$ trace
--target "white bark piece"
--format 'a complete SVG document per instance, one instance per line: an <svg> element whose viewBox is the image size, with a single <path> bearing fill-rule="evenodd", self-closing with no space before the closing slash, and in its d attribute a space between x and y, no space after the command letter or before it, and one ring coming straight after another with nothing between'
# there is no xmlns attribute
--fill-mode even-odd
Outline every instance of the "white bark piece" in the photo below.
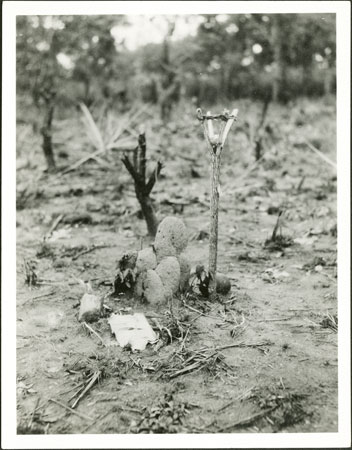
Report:
<svg viewBox="0 0 352 450"><path fill-rule="evenodd" d="M142 351L145 349L147 344L156 342L158 338L157 336L149 324L143 313L136 313L132 315L124 315L114 314L109 318L108 322L115 337L118 343L121 347L125 347L129 345L133 351L137 350Z"/></svg>

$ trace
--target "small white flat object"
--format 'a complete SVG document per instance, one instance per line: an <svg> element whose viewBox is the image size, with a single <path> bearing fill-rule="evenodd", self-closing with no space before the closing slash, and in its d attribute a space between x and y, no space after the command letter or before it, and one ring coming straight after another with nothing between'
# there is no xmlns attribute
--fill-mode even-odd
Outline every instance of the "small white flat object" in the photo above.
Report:
<svg viewBox="0 0 352 450"><path fill-rule="evenodd" d="M118 343L122 347L131 346L132 350L137 350L141 351L144 350L147 344L156 342L159 339L149 324L143 313L136 313L132 315L126 315L114 314L109 318L108 322L115 337Z"/></svg>

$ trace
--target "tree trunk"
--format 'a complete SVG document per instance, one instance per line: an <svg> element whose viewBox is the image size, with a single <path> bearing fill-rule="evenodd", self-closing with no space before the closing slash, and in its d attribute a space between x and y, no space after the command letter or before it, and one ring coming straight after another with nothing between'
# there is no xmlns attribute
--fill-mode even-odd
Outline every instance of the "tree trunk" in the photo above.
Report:
<svg viewBox="0 0 352 450"><path fill-rule="evenodd" d="M162 165L160 161L158 161L156 167L147 180L146 171L146 167L147 159L146 154L147 148L146 143L145 134L141 133L138 138L138 147L134 150L132 163L126 154L122 159L122 161L126 168L133 178L136 196L141 207L143 216L147 224L148 234L153 237L155 236L158 227L158 223L150 196L150 194L161 171Z"/></svg>
<svg viewBox="0 0 352 450"><path fill-rule="evenodd" d="M157 227L158 227L158 223L152 203L151 199L150 199L149 195L144 195L139 192L138 193L136 188L136 195L141 207L143 215L147 225L148 234L153 237L156 235Z"/></svg>
<svg viewBox="0 0 352 450"><path fill-rule="evenodd" d="M170 40L174 32L175 28L175 21L168 22L168 28L167 33L162 44L162 51L161 60L162 64L161 85L161 92L159 96L161 103L160 108L161 117L164 122L168 122L170 118L171 111L174 100L173 95L175 79L175 70L171 63L170 58Z"/></svg>
<svg viewBox="0 0 352 450"><path fill-rule="evenodd" d="M273 50L274 48L274 68L272 90L272 100L275 102L279 101L282 96L283 90L286 84L286 67L285 63L283 59L283 38L284 40L283 31L283 26L280 19L279 14L275 14L273 17L272 35L271 35Z"/></svg>
<svg viewBox="0 0 352 450"><path fill-rule="evenodd" d="M88 107L91 104L89 96L90 92L90 83L89 79L85 79L83 80L84 90L84 102Z"/></svg>
<svg viewBox="0 0 352 450"><path fill-rule="evenodd" d="M52 123L54 111L54 104L50 101L45 102L44 122L41 131L42 136L43 140L42 146L47 165L49 171L54 171L56 167L54 158L52 142Z"/></svg>
<svg viewBox="0 0 352 450"><path fill-rule="evenodd" d="M212 180L211 187L210 224L209 247L209 274L210 278L209 287L209 296L212 297L216 294L216 282L217 260L218 229L218 219L219 197L219 186L220 170L221 156L218 148L219 154L212 155Z"/></svg>
<svg viewBox="0 0 352 450"><path fill-rule="evenodd" d="M332 73L331 69L329 65L327 65L327 66L324 72L325 72L324 79L324 94L325 96L329 96L331 94L332 78Z"/></svg>

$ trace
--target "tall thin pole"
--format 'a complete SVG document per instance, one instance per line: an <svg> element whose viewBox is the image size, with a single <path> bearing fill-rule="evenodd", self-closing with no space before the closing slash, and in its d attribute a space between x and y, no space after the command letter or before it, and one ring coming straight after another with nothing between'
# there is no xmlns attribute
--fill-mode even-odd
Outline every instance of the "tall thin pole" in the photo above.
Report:
<svg viewBox="0 0 352 450"><path fill-rule="evenodd" d="M216 291L216 282L217 260L218 232L218 221L219 199L220 166L221 164L221 149L219 145L214 148L214 153L212 156L212 171L211 192L210 215L210 223L209 246L209 274L210 278L209 287L209 295L212 296Z"/></svg>
<svg viewBox="0 0 352 450"><path fill-rule="evenodd" d="M209 251L209 266L208 270L209 276L208 292L211 299L216 295L217 250L218 242L218 223L219 201L220 168L221 166L221 155L227 136L232 124L237 118L238 109L234 109L230 115L226 110L223 114L212 116L209 111L205 117L199 108L197 112L198 119L202 122L204 134L209 150L211 157L212 170L211 183L210 216ZM221 120L223 123L219 134L214 134L214 132L212 120Z"/></svg>

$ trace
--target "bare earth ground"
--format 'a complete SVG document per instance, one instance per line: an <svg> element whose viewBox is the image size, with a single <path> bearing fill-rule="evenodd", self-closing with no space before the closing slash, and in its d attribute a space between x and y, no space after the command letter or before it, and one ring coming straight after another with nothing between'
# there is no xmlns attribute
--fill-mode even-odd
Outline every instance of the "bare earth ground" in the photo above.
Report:
<svg viewBox="0 0 352 450"><path fill-rule="evenodd" d="M118 260L125 251L137 249L149 243L130 179L120 161L120 153L114 152L108 169L93 160L62 177L43 173L40 142L27 124L18 125L17 300L17 413L18 433L116 433L323 432L337 432L337 335L328 318L337 314L336 255L336 174L333 168L309 150L302 140L306 139L335 161L335 108L333 102L303 100L286 108L273 105L268 116L273 135L267 139L264 157L255 168L253 153L244 132L245 120L255 122L260 107L243 101L239 103L240 117L223 152L219 228L218 268L232 279L231 295L214 303L195 296L183 296L157 310L124 298L109 296ZM145 121L151 159L162 157L165 167L153 193L159 219L173 214L184 219L191 236L187 252L192 265L208 262L207 233L209 217L209 166L207 150L193 110L175 111L175 120L166 127L150 115ZM77 321L79 301L84 292L77 279L91 280L94 291L106 296L104 303L115 312L143 311L154 328L166 326L173 337L172 342L160 347L150 346L143 352L134 354L115 345L106 317L91 325L98 337ZM58 121L55 142L60 167L68 166L91 151L79 117ZM285 208L282 235L294 239L288 247L268 249L263 246L276 224L279 206ZM73 396L97 372L101 377L84 395L72 412ZM24 260L34 263L39 285L31 286L25 283ZM43 245L43 238L59 215L63 217L47 243Z"/></svg>

